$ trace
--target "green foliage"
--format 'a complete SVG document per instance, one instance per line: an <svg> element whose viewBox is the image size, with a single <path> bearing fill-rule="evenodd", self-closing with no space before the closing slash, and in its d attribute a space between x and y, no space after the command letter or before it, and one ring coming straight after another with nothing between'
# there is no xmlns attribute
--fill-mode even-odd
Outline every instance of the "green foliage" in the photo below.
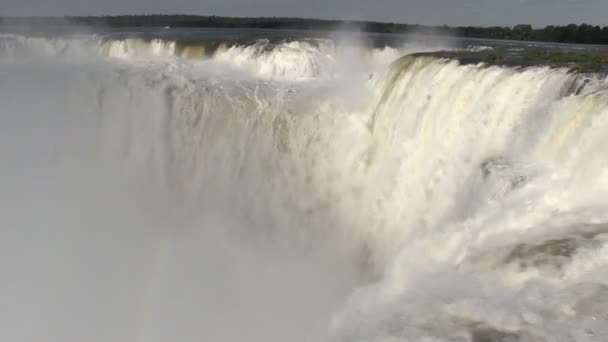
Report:
<svg viewBox="0 0 608 342"><path fill-rule="evenodd" d="M32 25L42 27L65 25L66 22L80 25L108 27L162 27L166 26L177 27L253 28L279 29L318 30L334 30L343 27L354 27L368 32L385 33L438 33L474 38L556 42L567 43L608 44L608 26L603 27L586 24L578 25L572 24L564 26L551 26L536 29L529 25L517 25L513 27L453 27L443 26L439 27L390 23L355 21L346 22L335 20L328 20L278 17L260 17L256 18L180 15L122 15L124 16L56 17L0 17L0 23L4 25Z"/></svg>
<svg viewBox="0 0 608 342"><path fill-rule="evenodd" d="M496 63L499 58L496 54L492 53L490 53L484 56L486 57L483 58L483 62L491 65L492 64Z"/></svg>
<svg viewBox="0 0 608 342"><path fill-rule="evenodd" d="M539 49L535 49L527 52L524 58L529 61L535 62L540 61L546 61L554 64L572 67L575 71L585 72L592 71L604 71L608 69L608 52L562 52L550 51Z"/></svg>

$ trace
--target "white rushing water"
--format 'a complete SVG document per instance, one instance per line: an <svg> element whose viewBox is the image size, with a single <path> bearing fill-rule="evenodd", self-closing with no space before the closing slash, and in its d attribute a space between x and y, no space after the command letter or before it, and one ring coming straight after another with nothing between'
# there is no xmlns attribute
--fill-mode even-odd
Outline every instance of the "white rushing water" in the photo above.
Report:
<svg viewBox="0 0 608 342"><path fill-rule="evenodd" d="M519 69L471 65L430 57L400 56L439 48L409 43L400 48L367 49L352 42L306 41L218 47L211 51L170 41L106 40L89 35L65 40L2 35L0 39L0 262L0 338L9 341L253 341L426 341L430 342L605 341L608 331L608 156L608 92L603 75L585 76L546 67Z"/></svg>

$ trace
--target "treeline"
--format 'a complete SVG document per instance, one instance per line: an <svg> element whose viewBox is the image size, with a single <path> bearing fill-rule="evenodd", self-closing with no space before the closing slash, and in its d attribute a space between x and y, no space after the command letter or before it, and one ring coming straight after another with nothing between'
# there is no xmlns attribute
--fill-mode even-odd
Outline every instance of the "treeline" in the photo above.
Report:
<svg viewBox="0 0 608 342"><path fill-rule="evenodd" d="M182 15L125 15L121 16L92 16L70 17L33 17L29 18L17 17L0 17L0 24L9 25L20 25L59 26L72 24L99 27L195 27L218 28L255 28L278 29L325 30L336 30L345 22L334 20L326 20L295 18L267 17L229 17Z"/></svg>
<svg viewBox="0 0 608 342"><path fill-rule="evenodd" d="M571 24L564 26L548 26L544 28L535 29L530 25L519 25L512 27L491 27L487 28L473 27L468 27L460 28L463 37L494 39L504 39L530 41L539 41L568 43L591 44L608 44L608 26L603 27L586 24L579 25Z"/></svg>
<svg viewBox="0 0 608 342"><path fill-rule="evenodd" d="M191 15L127 15L123 16L100 16L78 17L35 17L31 18L15 17L0 17L0 25L26 25L44 27L72 24L97 27L199 27L222 28L254 28L308 30L335 30L347 27L359 29L366 32L385 33L441 33L463 37L493 39L501 39L571 43L600 44L608 44L608 26L601 27L584 24L580 25L550 26L543 28L534 28L530 25L517 25L513 27L453 27L443 26L439 27L377 22L325 20L315 19L268 17L247 18L241 17L195 16Z"/></svg>

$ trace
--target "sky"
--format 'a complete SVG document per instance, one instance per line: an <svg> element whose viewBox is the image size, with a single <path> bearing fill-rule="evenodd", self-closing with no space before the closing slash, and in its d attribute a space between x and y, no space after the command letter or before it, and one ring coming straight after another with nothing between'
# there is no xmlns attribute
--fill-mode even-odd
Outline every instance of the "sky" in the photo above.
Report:
<svg viewBox="0 0 608 342"><path fill-rule="evenodd" d="M467 25L484 26L526 24L531 24L537 27L554 24L587 23L604 26L608 24L608 0L0 0L0 15L55 15L148 14L156 13L175 14L191 14L233 16L282 16L348 20L353 19L371 20L418 24L441 25Z"/></svg>

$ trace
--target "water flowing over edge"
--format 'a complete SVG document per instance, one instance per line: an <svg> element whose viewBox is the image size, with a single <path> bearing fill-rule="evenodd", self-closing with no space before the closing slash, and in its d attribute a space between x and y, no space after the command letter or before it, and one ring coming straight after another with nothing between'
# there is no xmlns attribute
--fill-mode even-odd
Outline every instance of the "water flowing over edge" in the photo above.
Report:
<svg viewBox="0 0 608 342"><path fill-rule="evenodd" d="M290 250L295 243L307 253L327 241L317 263L327 262L339 253L354 270L345 281L357 287L331 315L330 338L351 341L599 341L607 335L608 283L605 275L608 181L606 147L608 116L608 92L602 75L580 75L545 67L515 69L470 65L432 57L398 57L422 48L370 50L357 46L326 41L262 42L245 46L219 46L211 53L168 41L115 40L84 37L75 42L8 35L0 37L3 80L0 84L6 117L27 111L29 117L56 122L49 144L30 148L58 159L86 158L115 161L137 175L146 175L177 203L179 221L189 221L202 207L222 211L229 205L228 215L247 221L247 226L220 224L246 240L269 240ZM165 231L164 225L176 225L177 219L164 217L160 235L185 250L198 248ZM148 326L136 334L142 341L167 340L177 329L157 334ZM33 136L41 128L8 121L3 137L14 146L10 129L24 129ZM194 255L158 257L167 267ZM142 320L162 327L169 317L161 314ZM23 151L5 144L2 152L5 159ZM157 287L149 296L175 291L169 284ZM218 331L216 339L235 340L241 336ZM182 340L195 340L199 336L188 326ZM27 61L52 58L52 67ZM164 275L153 272L152 283L162 283ZM153 309L168 302L142 301ZM14 213L5 214L18 227L21 221ZM6 168L5 183L17 177ZM290 336L261 334L259 338L286 338ZM258 267L269 261L264 258L247 266ZM304 324L310 317L284 324ZM38 103L27 103L28 96L36 96ZM141 231L132 231L130 239L137 239ZM306 265L307 277L317 276ZM66 66L54 60L73 62ZM134 257L134 268L142 262ZM113 246L119 250L134 246Z"/></svg>

